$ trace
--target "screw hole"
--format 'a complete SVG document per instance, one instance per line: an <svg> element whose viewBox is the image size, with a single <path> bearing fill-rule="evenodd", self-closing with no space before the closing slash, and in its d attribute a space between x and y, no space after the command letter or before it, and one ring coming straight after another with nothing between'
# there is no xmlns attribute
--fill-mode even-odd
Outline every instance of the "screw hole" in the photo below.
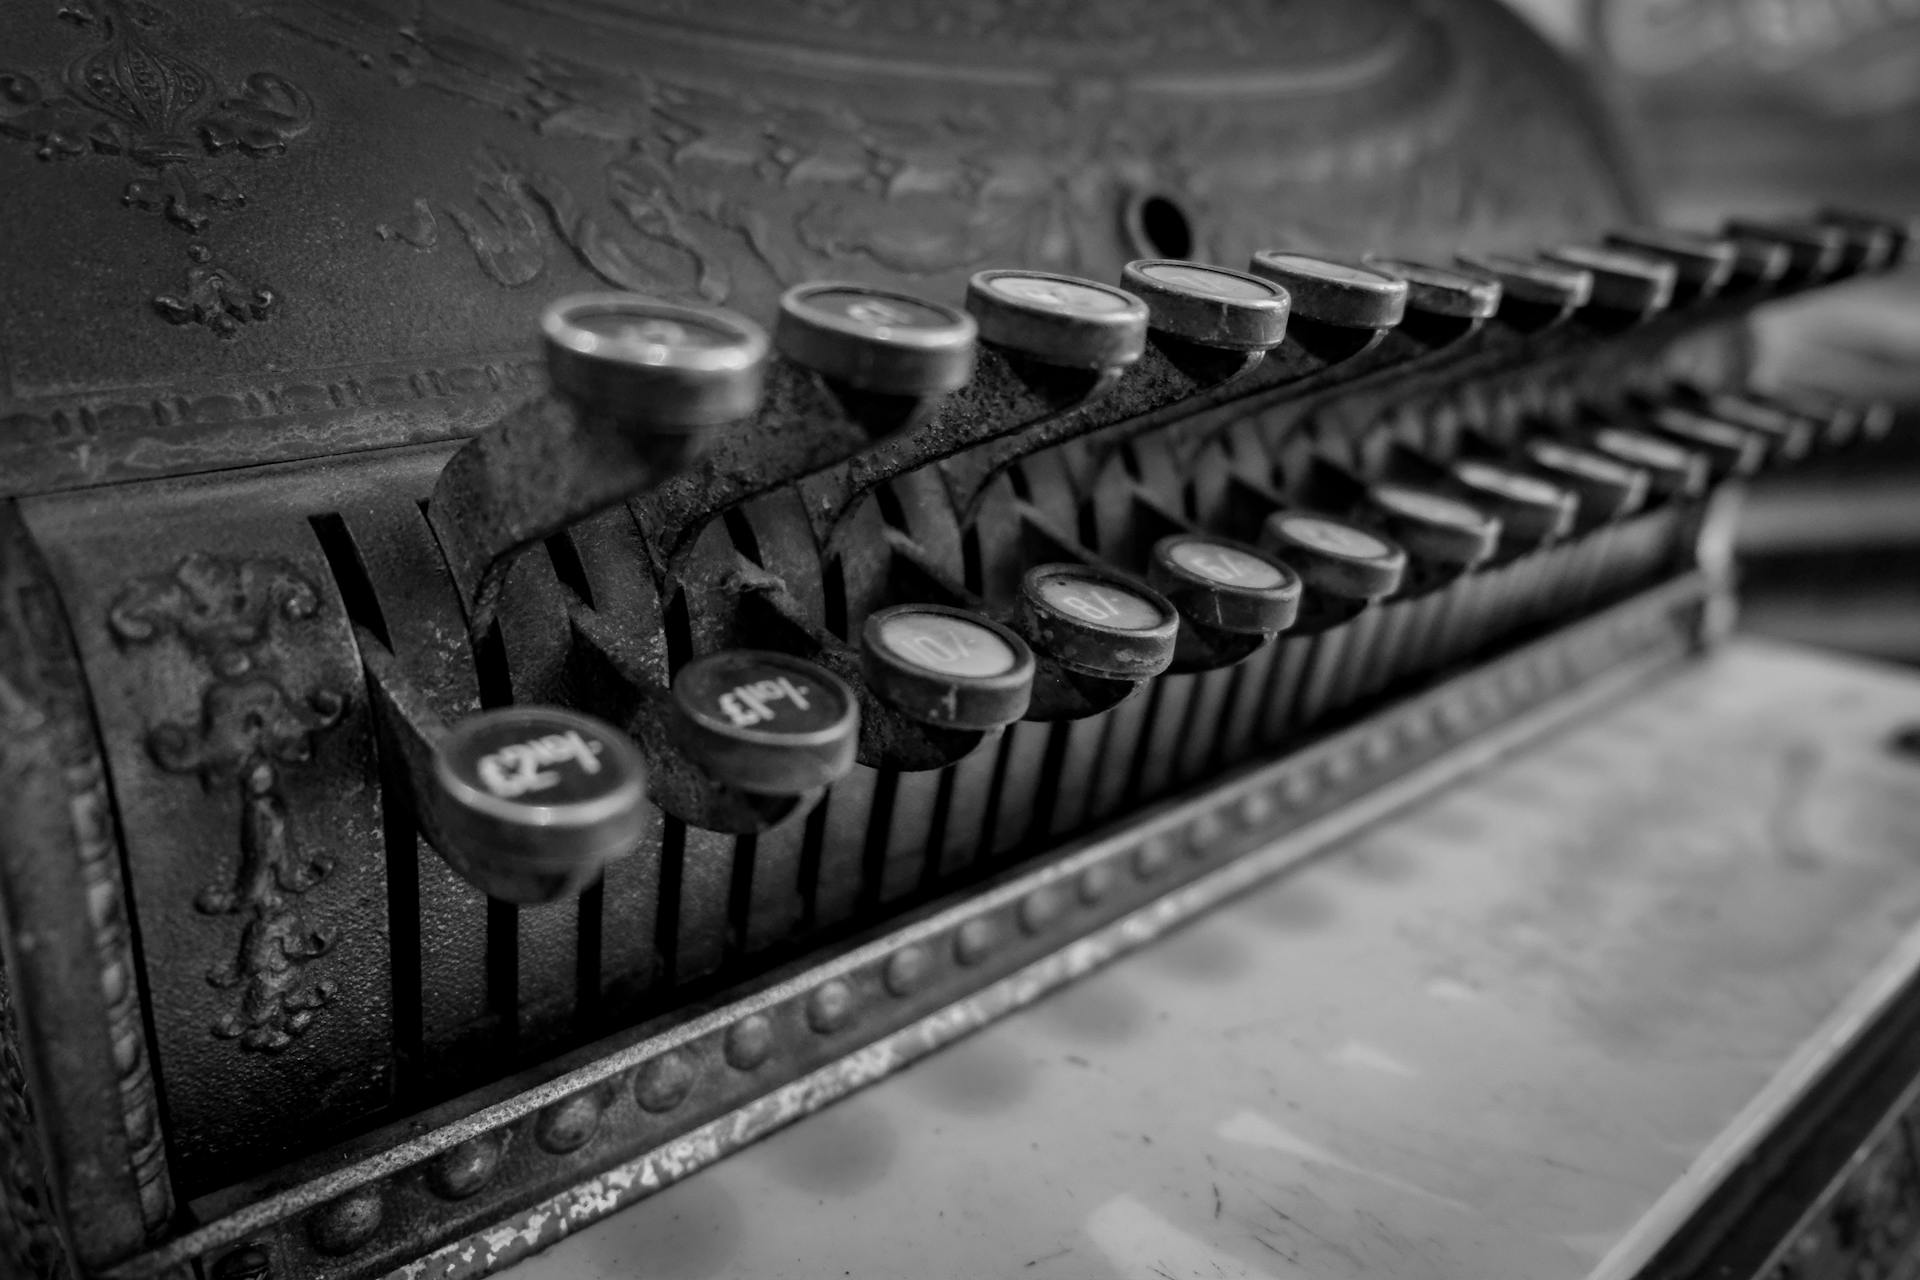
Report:
<svg viewBox="0 0 1920 1280"><path fill-rule="evenodd" d="M1189 219L1178 203L1166 196L1155 194L1136 199L1129 211L1128 227L1137 252L1147 256L1181 259L1191 257L1194 247L1194 237Z"/></svg>

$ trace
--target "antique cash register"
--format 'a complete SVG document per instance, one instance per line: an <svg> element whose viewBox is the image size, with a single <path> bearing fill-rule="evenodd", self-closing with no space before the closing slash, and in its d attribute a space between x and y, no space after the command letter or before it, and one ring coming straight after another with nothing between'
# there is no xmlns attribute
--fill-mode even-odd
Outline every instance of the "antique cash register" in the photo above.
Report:
<svg viewBox="0 0 1920 1280"><path fill-rule="evenodd" d="M0 23L0 1276L142 1280L481 1276L518 1260L956 1042L1167 932L1421 797L1479 796L1475 772L1524 743L1574 741L1611 705L1692 705L1644 731L1646 760L1715 720L1685 682L1759 662L1737 706L1812 682L1889 775L1865 843L1895 862L1917 825L1869 712L1920 718L1911 684L1792 657L1706 656L1731 626L1731 504L1747 477L1852 450L1889 430L1884 407L1752 383L1745 334L1754 311L1910 262L1914 223L1832 208L1683 229L1654 226L1613 121L1573 68L1497 4L1339 0L1136 4L526 0L477 3L5 0ZM1660 1231L1612 1264L1800 1276L1884 1263L1911 1246L1917 1179L1902 1128L1912 1014L1891 917L1920 902L1893 883L1839 901L1814 865L1793 870L1810 914L1862 943L1780 973L1806 999L1746 1051L1771 1072L1771 1106L1700 1164L1679 1147ZM1605 766L1577 780L1591 805L1635 806ZM1702 879L1687 930L1718 937Z"/></svg>

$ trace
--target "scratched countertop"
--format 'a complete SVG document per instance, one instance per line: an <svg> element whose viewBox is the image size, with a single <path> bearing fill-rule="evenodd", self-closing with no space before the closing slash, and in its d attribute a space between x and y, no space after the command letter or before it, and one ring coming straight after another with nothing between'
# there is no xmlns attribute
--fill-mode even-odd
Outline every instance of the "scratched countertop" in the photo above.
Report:
<svg viewBox="0 0 1920 1280"><path fill-rule="evenodd" d="M1716 1144L1875 973L1901 968L1920 934L1920 764L1887 751L1895 727L1920 721L1920 675L1746 639L1443 794L1411 808L1157 943L519 1264L506 1280L690 1280L709 1277L1009 1277L1537 1280L1617 1272L1675 1184L1710 1171Z"/></svg>

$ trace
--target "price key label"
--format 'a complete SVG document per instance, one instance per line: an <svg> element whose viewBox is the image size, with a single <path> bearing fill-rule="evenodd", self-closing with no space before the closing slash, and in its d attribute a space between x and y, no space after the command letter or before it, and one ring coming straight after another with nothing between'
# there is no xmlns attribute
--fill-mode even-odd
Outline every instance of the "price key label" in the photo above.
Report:
<svg viewBox="0 0 1920 1280"><path fill-rule="evenodd" d="M834 781L852 766L859 729L858 709L850 687L814 662L779 652L743 649L722 651L690 661L675 678L672 688L677 723L685 751L720 781L743 790L769 794L799 794Z"/></svg>
<svg viewBox="0 0 1920 1280"><path fill-rule="evenodd" d="M1203 535L1177 534L1161 539L1152 550L1150 581L1175 604L1185 619L1233 634L1262 635L1275 633L1291 626L1297 616L1302 590L1299 576L1282 563L1249 547Z"/></svg>
<svg viewBox="0 0 1920 1280"><path fill-rule="evenodd" d="M1063 666L1105 678L1139 680L1157 674L1171 664L1180 616L1174 605L1158 594L1121 576L1087 566L1060 564L1030 569L1022 583L1025 606L1040 647Z"/></svg>
<svg viewBox="0 0 1920 1280"><path fill-rule="evenodd" d="M452 726L436 745L429 802L433 840L451 864L493 896L516 902L546 901L558 892L576 892L606 860L629 853L637 844L644 821L645 766L637 748L623 733L591 717L555 707L521 706L484 711Z"/></svg>
<svg viewBox="0 0 1920 1280"><path fill-rule="evenodd" d="M780 716L776 705L783 700L802 713L811 707L807 688L789 677L781 676L738 686L720 695L718 702L721 712L737 727L750 727L773 722Z"/></svg>
<svg viewBox="0 0 1920 1280"><path fill-rule="evenodd" d="M1032 653L1017 634L983 617L961 609L938 605L908 604L883 609L870 617L864 627L863 670L870 686L890 704L913 719L946 728L985 730L1008 724L1026 714L1035 667Z"/></svg>

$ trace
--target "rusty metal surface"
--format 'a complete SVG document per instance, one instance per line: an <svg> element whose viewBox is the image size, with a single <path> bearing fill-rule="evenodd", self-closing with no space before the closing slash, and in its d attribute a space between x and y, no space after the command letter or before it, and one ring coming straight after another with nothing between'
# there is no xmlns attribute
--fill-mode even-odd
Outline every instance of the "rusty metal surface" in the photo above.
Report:
<svg viewBox="0 0 1920 1280"><path fill-rule="evenodd" d="M507 1275L541 1280L742 1275L1383 1276L1528 1277L1593 1272L1698 1158L1728 1159L1727 1128L1805 1045L1817 1035L1885 960L1909 972L1920 905L1920 771L1885 750L1890 730L1920 715L1920 682L1904 674L1743 640L1712 661L1386 823L1174 937L572 1237Z"/></svg>

